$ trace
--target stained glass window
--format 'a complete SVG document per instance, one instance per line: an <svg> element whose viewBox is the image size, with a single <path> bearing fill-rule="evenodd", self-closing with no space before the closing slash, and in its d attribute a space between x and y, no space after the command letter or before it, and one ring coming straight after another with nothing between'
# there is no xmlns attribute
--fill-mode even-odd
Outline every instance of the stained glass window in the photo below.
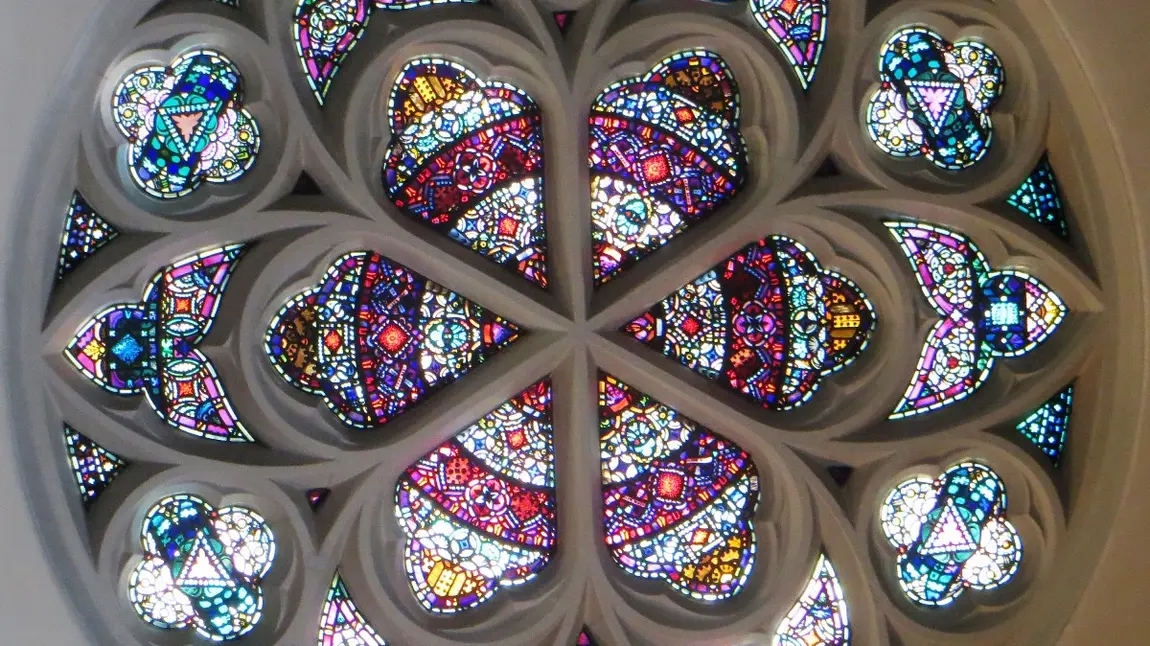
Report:
<svg viewBox="0 0 1150 646"><path fill-rule="evenodd" d="M338 571L333 580L321 613L318 641L318 646L385 646L386 643L362 615L350 595Z"/></svg>
<svg viewBox="0 0 1150 646"><path fill-rule="evenodd" d="M588 629L584 628L577 637L576 646L598 646Z"/></svg>
<svg viewBox="0 0 1150 646"><path fill-rule="evenodd" d="M1069 231L1058 181L1048 159L1044 156L1029 176L1009 197L1007 201L1012 206L1063 239L1068 239Z"/></svg>
<svg viewBox="0 0 1150 646"><path fill-rule="evenodd" d="M867 111L870 137L884 152L896 157L911 157L922 155L939 168L950 170L960 170L974 165L984 157L992 141L991 112L1003 90L1004 72L997 56L989 47L977 41L965 40L949 43L928 27L912 26L898 30L890 36L881 49L879 59L880 86L871 96Z"/></svg>
<svg viewBox="0 0 1150 646"><path fill-rule="evenodd" d="M490 599L500 587L517 586L533 579L552 559L556 541L556 519L553 435L551 416L552 387L547 379L528 388L409 467L397 485L396 500L399 522L406 536L404 559L411 588L421 606L434 613L453 613L471 609Z"/></svg>
<svg viewBox="0 0 1150 646"><path fill-rule="evenodd" d="M990 590L1007 583L1017 571L1022 557L1022 540L1012 523L1006 519L1007 502L1005 486L999 476L987 465L971 461L950 466L937 480L925 475L908 479L890 492L880 510L881 527L890 545L897 550L897 573L900 586L910 601L926 606L944 606L954 602L965 589Z"/></svg>
<svg viewBox="0 0 1150 646"><path fill-rule="evenodd" d="M815 566L813 574L799 599L783 620L776 633L771 646L850 646L850 627L847 603L833 566L825 554L821 554Z"/></svg>
<svg viewBox="0 0 1150 646"><path fill-rule="evenodd" d="M252 442L252 438L238 418L210 359L197 348L210 331L232 270L245 249L243 245L233 244L185 257L158 272L147 285L139 302L113 305L99 312L83 324L64 352L64 356L86 377L109 392L125 396L142 394L156 413L170 425L186 433L208 439L230 442Z"/></svg>
<svg viewBox="0 0 1150 646"><path fill-rule="evenodd" d="M330 489L324 488L313 488L305 492L305 496L310 508L314 511L318 509L326 500L331 493Z"/></svg>
<svg viewBox="0 0 1150 646"><path fill-rule="evenodd" d="M154 65L137 68L123 78L115 91L112 104L114 121L128 143L129 173L137 185L148 194L159 199L175 199L189 194L203 183L226 183L236 181L254 165L261 144L257 121L243 106L243 81L237 66L220 52L198 48L178 56L167 66Z"/></svg>
<svg viewBox="0 0 1150 646"><path fill-rule="evenodd" d="M785 55L798 77L803 88L808 88L814 79L826 37L827 0L751 0L751 10L758 24L772 39Z"/></svg>
<svg viewBox="0 0 1150 646"><path fill-rule="evenodd" d="M759 500L759 481L754 461L739 446L613 378L604 374L599 383L600 445L604 524L607 544L618 566L634 576L664 580L677 593L699 600L719 601L740 593L750 574L757 548L753 521Z"/></svg>
<svg viewBox="0 0 1150 646"><path fill-rule="evenodd" d="M1093 466L1086 393L1131 384L1105 375L1105 360L1070 382L1075 328L1048 342L1074 310L1104 357L1139 325L1100 313L1123 300L1109 263L1108 226L1075 226L1065 242L1078 180L1082 161L1058 133L1076 131L1069 122L1042 137L1068 83L1042 87L1062 70L1022 53L1012 9L990 1L957 17L890 0L156 0L138 21L103 21L99 42L124 44L91 58L71 100L45 111L41 167L30 169L12 271L1 277L16 323L5 343L19 401L11 424L36 436L19 446L45 539L72 551L55 562L80 596L114 595L93 631L158 644L219 642L333 646L515 642L589 645L630 641L835 646L885 637L894 643L1004 639L1036 592L1064 587L1057 560L1090 522L1065 502L1091 499L1065 467ZM874 162L890 171L895 190L866 190Z"/></svg>
<svg viewBox="0 0 1150 646"><path fill-rule="evenodd" d="M260 515L247 507L234 506L217 509L199 497L189 494L179 494L161 499L145 516L141 530L141 542L145 555L131 573L128 585L128 598L143 620L161 629L174 630L193 628L201 637L214 641L234 640L251 632L262 618L265 596L260 582L271 568L276 555L276 544L272 530Z"/></svg>
<svg viewBox="0 0 1150 646"><path fill-rule="evenodd" d="M72 271L118 235L119 231L94 211L78 192L74 192L65 220L63 231L57 268L57 280L61 279Z"/></svg>
<svg viewBox="0 0 1150 646"><path fill-rule="evenodd" d="M1072 410L1074 387L1072 383L1057 393L1017 424L1016 429L1047 455L1056 467L1060 464L1070 422Z"/></svg>
<svg viewBox="0 0 1150 646"><path fill-rule="evenodd" d="M576 12L573 11L558 11L553 13L553 17L561 34L565 34L570 25L570 22Z"/></svg>
<svg viewBox="0 0 1150 646"><path fill-rule="evenodd" d="M822 377L847 365L863 351L875 326L874 308L860 289L846 277L821 267L813 255L800 243L782 236L772 236L749 245L624 326L624 331L704 376L748 396L767 408L788 409L801 405L811 397Z"/></svg>
<svg viewBox="0 0 1150 646"><path fill-rule="evenodd" d="M383 183L393 204L463 245L545 287L546 283L543 202L543 149L542 116L536 103L523 91L503 82L482 81L464 66L438 58L418 58L407 63L393 85L389 105L389 120L392 134L383 171Z"/></svg>
<svg viewBox="0 0 1150 646"><path fill-rule="evenodd" d="M746 180L746 146L739 129L740 111L737 83L724 61L716 54L702 50L690 50L667 57L643 76L623 80L605 89L594 101L590 115L590 154L594 275L596 284L603 284L711 213L734 195Z"/></svg>
<svg viewBox="0 0 1150 646"><path fill-rule="evenodd" d="M370 251L354 251L340 257L330 265L320 283L291 298L272 321L265 338L266 352L273 366L287 382L308 393L321 396L335 415L347 425L361 429L379 426L461 376L519 337L519 327L399 264Z"/></svg>
<svg viewBox="0 0 1150 646"><path fill-rule="evenodd" d="M125 461L66 424L63 428L69 463L72 469L83 503L87 505L92 503L127 465Z"/></svg>
<svg viewBox="0 0 1150 646"><path fill-rule="evenodd" d="M293 21L294 40L297 52L315 97L321 105L325 102L331 83L344 60L362 38L374 9L395 10L407 10L439 4L482 2L484 0L298 0Z"/></svg>
<svg viewBox="0 0 1150 646"><path fill-rule="evenodd" d="M976 245L959 233L926 224L888 221L887 226L912 266L916 279L932 307L942 318L929 333L914 376L902 399L890 417L894 420L938 409L969 396L985 382L998 358L1009 358L1025 355L1047 339L1063 321L1067 310L1059 296L1034 277L1017 270L993 270Z"/></svg>

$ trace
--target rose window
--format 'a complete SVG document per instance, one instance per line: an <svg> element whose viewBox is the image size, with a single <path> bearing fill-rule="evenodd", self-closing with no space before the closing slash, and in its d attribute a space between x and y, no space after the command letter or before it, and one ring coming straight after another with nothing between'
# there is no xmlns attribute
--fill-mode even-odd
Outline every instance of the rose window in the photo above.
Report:
<svg viewBox="0 0 1150 646"><path fill-rule="evenodd" d="M1019 17L996 5L826 0L528 2L521 0L175 0L136 4L99 76L76 85L78 134L57 147L76 152L40 219L55 254L26 271L47 277L30 362L53 438L32 470L69 476L44 496L70 506L83 545L75 593L93 602L110 643L399 644L825 644L940 643L1013 634L1059 584L1075 513L1068 505L1090 442L1077 402L1103 386L1086 344L1108 326L1109 290L1093 262L1079 162L1059 127L1061 99L1039 48L1021 46Z"/></svg>

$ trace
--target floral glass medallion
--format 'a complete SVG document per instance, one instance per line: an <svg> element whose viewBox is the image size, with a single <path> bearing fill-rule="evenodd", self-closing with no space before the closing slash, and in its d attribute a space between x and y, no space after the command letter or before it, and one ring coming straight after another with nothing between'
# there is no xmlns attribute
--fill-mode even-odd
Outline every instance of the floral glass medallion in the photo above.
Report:
<svg viewBox="0 0 1150 646"><path fill-rule="evenodd" d="M176 199L190 194L203 183L229 183L240 179L254 164L261 145L259 128L254 116L243 107L243 80L235 63L216 50L200 49L177 56L167 67L154 65L138 68L122 79L116 90L112 107L115 124L128 142L128 161L131 177L140 188L153 197L161 199Z"/></svg>
<svg viewBox="0 0 1150 646"><path fill-rule="evenodd" d="M1007 503L1005 486L1000 477L988 466L974 462L964 462L950 467L936 479L921 475L905 481L890 492L880 510L881 528L891 546L897 549L897 571L899 585L908 599L923 606L943 606L953 603L966 589L991 590L1009 582L1018 569L1022 558L1022 540L1014 526L1006 517Z"/></svg>
<svg viewBox="0 0 1150 646"><path fill-rule="evenodd" d="M260 580L271 570L276 554L276 543L272 530L259 514L244 507L215 508L196 495L182 494L163 498L145 516L140 537L145 555L132 572L128 585L128 596L140 618L161 629L176 630L191 628L199 635L212 641L235 640L251 632L261 620L265 599Z"/></svg>
<svg viewBox="0 0 1150 646"><path fill-rule="evenodd" d="M922 155L938 168L955 171L970 167L984 158L992 141L993 128L991 113L1003 90L1004 72L998 57L990 48L978 41L967 40L950 43L927 27L906 27L889 36L880 54L879 66L881 85L872 95L867 108L867 119L871 139L885 152L896 157L911 157Z"/></svg>

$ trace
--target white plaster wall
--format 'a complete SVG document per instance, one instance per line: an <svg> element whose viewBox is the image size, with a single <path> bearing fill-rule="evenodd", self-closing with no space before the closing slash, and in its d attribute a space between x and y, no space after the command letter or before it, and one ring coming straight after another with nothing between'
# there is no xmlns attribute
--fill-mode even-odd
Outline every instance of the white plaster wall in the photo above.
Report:
<svg viewBox="0 0 1150 646"><path fill-rule="evenodd" d="M3 126L0 150L0 224L23 215L11 210L25 172L24 159L43 117L52 109L48 98L57 90L53 81L64 75L75 51L86 49L88 40L99 37L85 28L109 0L3 0L0 21L0 122ZM1150 117L1146 106L1150 105L1150 61L1146 55L1146 31L1150 29L1150 4L1142 0L1017 0L1020 5L1044 12L1044 3L1054 7L1059 19L1040 28L1044 30L1064 30L1077 45L1074 54L1085 68L1095 87L1082 89L1103 95L1113 131L1123 152L1114 169L1129 178L1130 199L1138 212L1150 214ZM29 502L23 495L13 452L0 450L0 582L0 646L23 644L78 645L89 643L82 637L82 622L65 598L66 574L58 579L51 571L28 513ZM1150 469L1137 469L1122 496L1126 501L1110 536L1097 536L1107 544L1104 560L1095 573L1081 573L1093 580L1061 643L1144 643L1150 633L1150 613L1145 612L1145 600L1150 592L1150 557L1146 538L1150 529L1150 508L1144 492L1150 491ZM1 428L0 446L10 446L9 434L27 429ZM1150 463L1150 446L1143 440L1136 447L1143 460ZM20 271L0 257L0 272ZM19 305L0 301L0 313ZM1131 427L1129 432L1143 434L1144 429ZM0 397L0 406L13 405ZM0 420L9 416L0 409Z"/></svg>

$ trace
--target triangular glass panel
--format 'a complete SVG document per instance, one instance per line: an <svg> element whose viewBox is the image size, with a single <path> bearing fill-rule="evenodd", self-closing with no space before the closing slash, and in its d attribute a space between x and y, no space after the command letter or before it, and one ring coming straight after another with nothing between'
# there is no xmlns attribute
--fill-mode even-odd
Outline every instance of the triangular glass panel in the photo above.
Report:
<svg viewBox="0 0 1150 646"><path fill-rule="evenodd" d="M463 65L437 58L419 58L407 62L392 86L388 113L392 136L387 148L382 179L389 198L398 208L452 239L544 288L546 284L542 115L538 106L526 92L504 82L482 80ZM458 125L441 128L434 138L422 135L428 124L445 121Z"/></svg>
<svg viewBox="0 0 1150 646"><path fill-rule="evenodd" d="M821 266L813 254L797 241L783 236L772 236L749 245L624 326L622 330L704 376L748 397L767 408L783 410L800 406L812 396L823 377L848 365L865 349L875 324L875 310L861 290L850 279Z"/></svg>
<svg viewBox="0 0 1150 646"><path fill-rule="evenodd" d="M715 53L703 50L686 50L662 60L644 75L629 78L606 87L593 102L589 117L590 148L589 152L594 278L596 285L603 285L714 212L733 197L747 179L746 147L740 129L740 100L737 84L727 64Z"/></svg>
<svg viewBox="0 0 1150 646"><path fill-rule="evenodd" d="M265 339L265 351L276 370L290 384L310 394L322 396L331 411L347 425L357 428L371 428L380 426L463 375L518 338L522 329L470 300L373 251L353 251L333 261L318 284L291 298L270 323Z"/></svg>
<svg viewBox="0 0 1150 646"><path fill-rule="evenodd" d="M972 552L979 547L971 535L966 523L960 514L953 500L948 499L943 507L940 517L935 520L930 532L919 549L922 554L929 555L946 554L954 552Z"/></svg>
<svg viewBox="0 0 1150 646"><path fill-rule="evenodd" d="M576 11L558 11L553 13L553 17L561 34L565 35L570 25L570 23Z"/></svg>
<svg viewBox="0 0 1150 646"><path fill-rule="evenodd" d="M448 614L469 610L489 600L500 588L519 585L532 579L551 562L556 543L556 513L553 434L551 411L552 392L549 380L541 380L408 467L396 486L397 516L406 538L404 555L410 587L418 602L429 612Z"/></svg>
<svg viewBox="0 0 1150 646"><path fill-rule="evenodd" d="M826 37L828 0L751 0L751 11L760 27L768 34L788 60L799 79L801 86L806 90L814 80Z"/></svg>
<svg viewBox="0 0 1150 646"><path fill-rule="evenodd" d="M291 191L291 195L296 196L318 196L323 195L323 191L308 172L301 172Z"/></svg>
<svg viewBox="0 0 1150 646"><path fill-rule="evenodd" d="M832 157L828 156L822 163L813 175L818 178L826 178L839 177L843 174Z"/></svg>
<svg viewBox="0 0 1150 646"><path fill-rule="evenodd" d="M854 469L848 465L837 464L829 465L826 469L828 474L835 483L840 487L844 487L853 473Z"/></svg>
<svg viewBox="0 0 1150 646"><path fill-rule="evenodd" d="M320 619L318 646L385 646L385 642L374 628L365 619L352 599L340 575L336 573L324 604Z"/></svg>
<svg viewBox="0 0 1150 646"><path fill-rule="evenodd" d="M326 99L332 82L342 64L363 36L372 13L377 10L401 11L420 8L435 4L455 4L480 3L485 0L343 0L336 2L329 0L297 0L293 24L293 36L297 54L317 102L322 106Z"/></svg>
<svg viewBox="0 0 1150 646"><path fill-rule="evenodd" d="M128 464L119 457L77 431L65 423L63 428L69 463L76 481L82 501L86 506L92 503Z"/></svg>
<svg viewBox="0 0 1150 646"><path fill-rule="evenodd" d="M773 644L780 646L848 646L850 642L849 612L843 591L831 562L825 555L820 555L813 573L800 597L783 620L777 631Z"/></svg>
<svg viewBox="0 0 1150 646"><path fill-rule="evenodd" d="M928 122L936 133L940 132L948 116L951 112L956 98L962 90L962 85L958 82L949 82L927 81L921 82L907 81L908 90L922 108Z"/></svg>
<svg viewBox="0 0 1150 646"><path fill-rule="evenodd" d="M308 490L305 495L311 509L314 511L320 507L330 494L330 489L324 488L314 488Z"/></svg>
<svg viewBox="0 0 1150 646"><path fill-rule="evenodd" d="M1064 239L1069 239L1069 228L1065 213L1058 181L1047 157L1044 155L1030 175L1023 182L1007 199L1007 203L1056 235Z"/></svg>
<svg viewBox="0 0 1150 646"><path fill-rule="evenodd" d="M194 545L189 555L180 565L179 570L174 579L177 586L196 588L230 588L236 585L228 569L222 563L219 555L213 547L211 539L206 532L201 531L196 537Z"/></svg>
<svg viewBox="0 0 1150 646"><path fill-rule="evenodd" d="M1067 436L1072 411L1074 387L1072 383L1056 394L1016 425L1016 429L1047 455L1056 467L1060 464Z"/></svg>
<svg viewBox="0 0 1150 646"><path fill-rule="evenodd" d="M661 579L680 595L702 601L719 601L738 595L748 579L754 564L756 538L754 519L760 496L757 469L751 457L739 446L642 393L609 376L601 375L599 385L600 452L605 540L618 566L632 576Z"/></svg>
<svg viewBox="0 0 1150 646"><path fill-rule="evenodd" d="M56 280L59 281L118 235L119 231L95 212L78 192L74 192L66 217L61 240L61 246L57 266Z"/></svg>
<svg viewBox="0 0 1150 646"><path fill-rule="evenodd" d="M585 626L579 634L575 643L575 646L597 646L597 642L596 642L588 629Z"/></svg>

